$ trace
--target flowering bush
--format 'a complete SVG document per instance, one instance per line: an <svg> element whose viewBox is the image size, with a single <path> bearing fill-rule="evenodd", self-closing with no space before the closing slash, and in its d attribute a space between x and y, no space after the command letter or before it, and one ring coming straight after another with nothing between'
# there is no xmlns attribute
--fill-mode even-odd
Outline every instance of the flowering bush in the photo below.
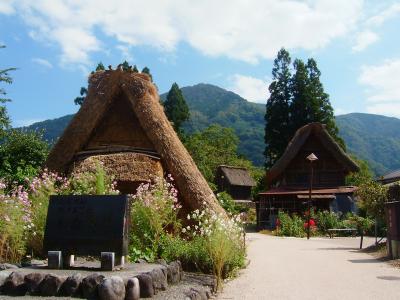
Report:
<svg viewBox="0 0 400 300"><path fill-rule="evenodd" d="M217 279L217 289L221 288L221 280L236 269L244 266L245 253L244 232L240 214L229 218L205 208L201 211L197 210L187 215L187 219L194 221L194 225L189 225L182 229L182 233L189 239L197 236L203 239L207 252L212 264L212 270Z"/></svg>
<svg viewBox="0 0 400 300"><path fill-rule="evenodd" d="M167 179L154 178L154 183L144 183L139 186L136 194L132 197L131 216L131 232L130 255L131 259L135 260L142 258L151 261L158 257L161 250L160 248L163 237L167 233L175 235L180 231L180 223L177 217L178 212L181 206L178 200L178 194L172 183L173 179L170 174Z"/></svg>
<svg viewBox="0 0 400 300"><path fill-rule="evenodd" d="M178 201L178 194L172 183L173 178L169 175L167 180L161 179L156 179L154 184L146 183L139 186L137 193L133 198L131 221L132 221L130 250L131 259L144 258L151 261L157 258L163 258L168 261L179 259L186 270L213 273L218 277L218 284L220 288L222 278L229 276L233 272L244 265L245 252L243 228L239 216L228 219L224 216L216 214L207 208L195 210L187 215L184 226L178 216L181 206Z"/></svg>
<svg viewBox="0 0 400 300"><path fill-rule="evenodd" d="M0 183L0 215L5 217L0 219L0 261L19 261L26 252L35 256L41 256L44 232L50 195L64 194L97 194L100 190L102 193L113 194L117 193L115 186L111 179L106 176L100 165L94 174L90 173L83 173L70 179L63 177L45 170L38 176L30 180L26 178L25 185L20 185L16 187L7 187L4 183ZM4 192L8 189L8 193Z"/></svg>
<svg viewBox="0 0 400 300"><path fill-rule="evenodd" d="M21 258L25 251L24 232L24 226L30 222L29 209L29 204L26 200L25 195L16 194L12 196L4 193L6 186L3 182L0 182L0 216L1 214L0 223L0 262L17 262Z"/></svg>

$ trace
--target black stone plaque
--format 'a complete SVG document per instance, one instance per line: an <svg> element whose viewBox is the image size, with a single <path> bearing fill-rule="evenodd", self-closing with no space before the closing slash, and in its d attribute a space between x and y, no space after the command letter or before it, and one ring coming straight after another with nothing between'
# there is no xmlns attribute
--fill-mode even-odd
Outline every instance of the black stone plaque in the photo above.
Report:
<svg viewBox="0 0 400 300"><path fill-rule="evenodd" d="M128 223L129 213L127 195L69 195L67 196L51 196L50 198L44 238L44 251L62 251L63 255L88 255L99 256L101 252L115 252L115 254L120 256L128 254Z"/></svg>

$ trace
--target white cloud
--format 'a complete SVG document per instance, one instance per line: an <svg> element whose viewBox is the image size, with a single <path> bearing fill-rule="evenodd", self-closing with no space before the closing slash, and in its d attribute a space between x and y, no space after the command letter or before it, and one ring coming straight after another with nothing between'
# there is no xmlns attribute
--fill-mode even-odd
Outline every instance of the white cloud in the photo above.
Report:
<svg viewBox="0 0 400 300"><path fill-rule="evenodd" d="M376 14L371 17L367 18L363 24L364 30L358 33L356 37L355 44L352 48L353 52L359 52L365 49L370 45L378 41L379 37L377 33L372 31L383 25L387 21L397 16L400 12L400 3L395 3L382 10L377 14Z"/></svg>
<svg viewBox="0 0 400 300"><path fill-rule="evenodd" d="M238 74L231 76L232 86L227 88L238 94L247 100L254 102L261 103L265 103L269 97L269 93L268 88L270 81L266 79L264 80L256 78L250 76L246 76Z"/></svg>
<svg viewBox="0 0 400 300"><path fill-rule="evenodd" d="M121 53L123 60L125 60L131 63L134 59L132 54L131 53L130 47L126 45L117 45L116 47Z"/></svg>
<svg viewBox="0 0 400 300"><path fill-rule="evenodd" d="M398 75L400 72L400 59L394 59L388 60L379 65L374 65L362 66L361 73L358 79L359 83L366 86L367 101L369 104L367 107L368 112L381 113L388 115L395 115L400 116L400 83Z"/></svg>
<svg viewBox="0 0 400 300"><path fill-rule="evenodd" d="M363 50L372 44L379 40L379 36L375 33L369 30L365 30L357 35L356 39L356 43L352 48L353 52L359 52Z"/></svg>
<svg viewBox="0 0 400 300"><path fill-rule="evenodd" d="M400 3L395 3L390 6L376 15L375 15L367 20L367 25L372 26L379 26L383 24L383 23L399 14L400 14Z"/></svg>
<svg viewBox="0 0 400 300"><path fill-rule="evenodd" d="M53 66L48 60L41 58L32 58L32 62L33 62L42 66L43 66L47 68L53 68Z"/></svg>
<svg viewBox="0 0 400 300"><path fill-rule="evenodd" d="M11 14L15 12L13 5L14 0L4 0L0 1L0 13L7 14Z"/></svg>
<svg viewBox="0 0 400 300"><path fill-rule="evenodd" d="M259 0L247 1L237 0L203 1L181 0L168 0L164 1L154 0L141 1L137 0L106 0L66 1L58 0L22 1L9 2L9 7L15 10L17 15L24 19L30 28L31 36L45 42L58 45L61 49L61 60L63 64L82 64L88 66L90 62L90 53L101 50L106 47L99 39L99 32L115 39L119 45L133 46L142 45L154 47L164 52L173 52L180 42L187 43L205 55L224 56L256 64L259 60L273 58L280 48L313 50L322 48L334 39L345 35L353 29L362 12L363 0L310 0L306 1L286 0Z"/></svg>

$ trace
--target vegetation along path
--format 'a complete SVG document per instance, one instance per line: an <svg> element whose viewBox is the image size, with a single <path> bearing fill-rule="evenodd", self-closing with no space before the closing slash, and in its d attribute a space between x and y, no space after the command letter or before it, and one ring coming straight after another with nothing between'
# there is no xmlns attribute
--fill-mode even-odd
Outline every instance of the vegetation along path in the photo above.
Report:
<svg viewBox="0 0 400 300"><path fill-rule="evenodd" d="M217 298L222 299L338 299L399 299L400 291L400 270L384 262L377 260L370 255L358 251L359 238L311 238L310 240L297 238L284 238L265 235L251 232L248 236L248 256L250 263L248 267L242 271L239 277L227 283L222 294ZM364 240L364 246L370 246L374 241L368 238Z"/></svg>

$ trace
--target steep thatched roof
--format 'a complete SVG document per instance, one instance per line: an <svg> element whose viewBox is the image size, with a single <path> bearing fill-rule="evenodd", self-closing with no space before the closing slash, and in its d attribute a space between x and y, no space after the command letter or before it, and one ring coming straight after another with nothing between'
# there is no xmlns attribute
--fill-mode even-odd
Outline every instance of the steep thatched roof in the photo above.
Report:
<svg viewBox="0 0 400 300"><path fill-rule="evenodd" d="M289 143L284 153L280 158L267 173L266 178L268 186L270 184L283 173L286 168L296 156L311 134L313 134L334 157L348 172L356 172L359 170L359 166L349 157L330 135L323 124L316 122L305 125L297 130L294 136Z"/></svg>
<svg viewBox="0 0 400 300"><path fill-rule="evenodd" d="M186 149L182 144L163 111L156 88L151 82L147 75L117 70L108 70L94 73L90 78L89 83L88 94L82 106L51 151L46 164L49 169L62 173L68 172L76 154L85 150L90 141L91 137L96 136L96 128L100 127L103 119L110 111L112 104L122 98L126 99L126 109L131 110L138 123L160 157L164 166L174 177L184 205L188 209L201 208L205 205L217 212L223 212L209 186Z"/></svg>
<svg viewBox="0 0 400 300"><path fill-rule="evenodd" d="M218 167L219 170L225 177L231 185L244 186L248 186L252 187L256 185L255 181L253 179L250 175L248 170L245 168L230 166L224 165L222 165Z"/></svg>

